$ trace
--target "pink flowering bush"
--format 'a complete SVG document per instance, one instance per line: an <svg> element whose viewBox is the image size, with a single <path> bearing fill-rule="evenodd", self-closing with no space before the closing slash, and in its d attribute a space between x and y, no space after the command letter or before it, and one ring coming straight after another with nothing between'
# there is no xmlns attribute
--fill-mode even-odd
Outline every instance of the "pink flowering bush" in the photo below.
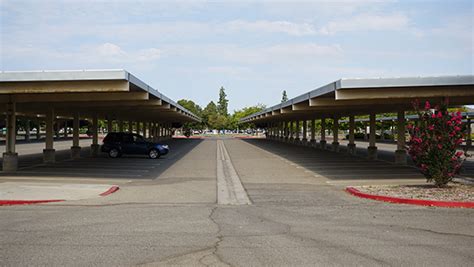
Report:
<svg viewBox="0 0 474 267"><path fill-rule="evenodd" d="M440 107L438 106L432 107L428 101L425 104L424 109L420 109L418 102L413 104L419 115L419 120L414 123L408 125L410 135L410 139L408 143L408 152L416 165L427 179L428 182L433 182L436 186L441 187L446 186L452 179L460 171L462 164L468 156L466 152L456 151L463 141L463 126L461 112L449 113L447 110L447 103L443 103Z"/></svg>

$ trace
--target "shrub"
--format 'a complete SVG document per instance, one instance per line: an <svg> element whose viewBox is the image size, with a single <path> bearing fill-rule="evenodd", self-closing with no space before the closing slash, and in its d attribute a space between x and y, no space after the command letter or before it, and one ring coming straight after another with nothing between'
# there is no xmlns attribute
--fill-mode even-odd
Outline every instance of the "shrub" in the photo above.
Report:
<svg viewBox="0 0 474 267"><path fill-rule="evenodd" d="M457 150L460 145L463 141L462 122L462 117L460 112L450 114L447 110L447 102L433 108L428 101L425 104L424 109L420 109L418 101L413 104L419 115L419 120L412 124L407 125L411 136L408 145L408 152L416 165L427 179L428 182L433 182L436 186L441 187L446 186L459 171L468 154Z"/></svg>

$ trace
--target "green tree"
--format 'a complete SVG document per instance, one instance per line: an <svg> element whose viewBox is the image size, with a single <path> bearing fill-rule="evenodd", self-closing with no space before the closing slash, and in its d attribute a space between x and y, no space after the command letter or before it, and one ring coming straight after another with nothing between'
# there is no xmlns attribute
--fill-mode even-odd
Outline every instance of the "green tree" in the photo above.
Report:
<svg viewBox="0 0 474 267"><path fill-rule="evenodd" d="M202 120L204 125L211 129L215 126L213 125L211 125L211 121L215 121L214 120L215 116L217 116L217 106L212 100L204 109L201 115Z"/></svg>
<svg viewBox="0 0 474 267"><path fill-rule="evenodd" d="M282 94L282 98L281 103L287 102L289 100L287 94L286 90L284 90Z"/></svg>
<svg viewBox="0 0 474 267"><path fill-rule="evenodd" d="M191 100L182 99L177 102L177 103L185 108L194 114L199 117L202 117L203 110L200 106ZM199 130L203 129L204 123L204 122L199 123L197 122L188 122L183 125L183 128L188 129L194 129Z"/></svg>
<svg viewBox="0 0 474 267"><path fill-rule="evenodd" d="M223 87L221 87L219 91L219 98L218 102L217 109L218 114L222 115L226 117L228 116L228 102L227 96L225 92L225 88Z"/></svg>
<svg viewBox="0 0 474 267"><path fill-rule="evenodd" d="M234 112L230 119L229 124L229 128L232 129L239 129L237 128L243 129L250 128L254 126L255 125L247 123L243 124L239 124L240 120L241 119L254 113L259 112L265 109L265 105L261 104L256 104L258 105L243 108L239 110L234 111Z"/></svg>
<svg viewBox="0 0 474 267"><path fill-rule="evenodd" d="M200 117L202 113L202 108L197 104L191 100L182 99L177 102L177 103L185 108L197 116Z"/></svg>

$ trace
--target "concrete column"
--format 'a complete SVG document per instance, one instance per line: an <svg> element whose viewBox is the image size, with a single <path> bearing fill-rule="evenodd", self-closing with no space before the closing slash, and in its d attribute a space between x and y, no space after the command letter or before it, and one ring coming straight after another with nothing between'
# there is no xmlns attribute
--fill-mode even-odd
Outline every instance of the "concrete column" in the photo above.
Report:
<svg viewBox="0 0 474 267"><path fill-rule="evenodd" d="M113 120L108 118L107 121L107 131L108 133L113 132Z"/></svg>
<svg viewBox="0 0 474 267"><path fill-rule="evenodd" d="M313 119L311 121L311 133L310 142L311 146L315 147L316 145L316 121L317 120Z"/></svg>
<svg viewBox="0 0 474 267"><path fill-rule="evenodd" d="M137 121L136 124L136 133L139 134L141 133L141 129L140 122Z"/></svg>
<svg viewBox="0 0 474 267"><path fill-rule="evenodd" d="M293 142L295 138L294 137L294 128L293 121L290 121L289 124L289 142Z"/></svg>
<svg viewBox="0 0 474 267"><path fill-rule="evenodd" d="M349 142L347 146L347 150L349 154L355 155L356 153L355 134L355 118L352 114L349 118Z"/></svg>
<svg viewBox="0 0 474 267"><path fill-rule="evenodd" d="M55 117L54 110L55 109L51 108L47 111L46 118L46 136L45 143L46 147L43 151L43 159L44 163L54 163L55 161L54 137L54 121Z"/></svg>
<svg viewBox="0 0 474 267"><path fill-rule="evenodd" d="M298 119L296 122L296 128L295 139L297 144L299 144L301 142L300 135L300 129L301 131L300 126L301 128L300 122Z"/></svg>
<svg viewBox="0 0 474 267"><path fill-rule="evenodd" d="M29 119L25 121L25 141L28 142L30 141L30 121Z"/></svg>
<svg viewBox="0 0 474 267"><path fill-rule="evenodd" d="M79 135L80 121L79 114L77 111L74 115L73 124L73 144L71 148L71 158L74 159L80 158L80 154L81 148L79 142Z"/></svg>
<svg viewBox="0 0 474 267"><path fill-rule="evenodd" d="M405 112L403 111L399 111L397 115L397 149L395 152L395 163L403 165L407 164L407 155L405 147L406 142L405 131Z"/></svg>
<svg viewBox="0 0 474 267"><path fill-rule="evenodd" d="M320 148L322 149L326 149L326 122L325 118L322 118L321 121L321 133Z"/></svg>
<svg viewBox="0 0 474 267"><path fill-rule="evenodd" d="M332 148L332 151L339 152L339 119L338 117L334 117L333 120L333 140L331 148Z"/></svg>
<svg viewBox="0 0 474 267"><path fill-rule="evenodd" d="M64 130L63 134L64 138L67 138L68 136L68 130L67 132L68 125L67 120L64 120L64 123L63 132Z"/></svg>
<svg viewBox="0 0 474 267"><path fill-rule="evenodd" d="M302 141L304 145L306 145L308 140L307 139L307 120L304 120L303 123L303 137Z"/></svg>
<svg viewBox="0 0 474 267"><path fill-rule="evenodd" d="M121 120L119 120L118 123L118 131L120 132L124 132L124 122Z"/></svg>
<svg viewBox="0 0 474 267"><path fill-rule="evenodd" d="M277 128L276 133L276 140L281 140L282 136L282 134L283 124L281 122L277 122L276 125Z"/></svg>
<svg viewBox="0 0 474 267"><path fill-rule="evenodd" d="M288 122L285 121L284 124L284 140L285 142L289 140L289 133Z"/></svg>
<svg viewBox="0 0 474 267"><path fill-rule="evenodd" d="M60 121L58 118L56 121L56 128L55 132L56 138L60 138L60 133L59 135L60 127Z"/></svg>
<svg viewBox="0 0 474 267"><path fill-rule="evenodd" d="M148 137L151 139L153 139L154 135L154 126L153 122L149 122L148 125Z"/></svg>
<svg viewBox="0 0 474 267"><path fill-rule="evenodd" d="M3 153L3 172L13 172L17 171L18 167L18 155L16 152L16 103L10 102L7 104L6 125L6 144L5 153Z"/></svg>
<svg viewBox="0 0 474 267"><path fill-rule="evenodd" d="M93 157L97 157L99 154L99 149L100 147L98 143L98 118L97 114L94 114L92 121L92 133L93 135L91 147L91 156Z"/></svg>
<svg viewBox="0 0 474 267"><path fill-rule="evenodd" d="M469 149L471 147L472 143L471 132L472 134L471 122L471 118L467 118L466 129L467 127L466 131L467 129L466 136L466 145Z"/></svg>
<svg viewBox="0 0 474 267"><path fill-rule="evenodd" d="M148 130L149 130L148 122L144 122L143 125L143 134L144 138L149 138L149 134Z"/></svg>
<svg viewBox="0 0 474 267"><path fill-rule="evenodd" d="M36 140L40 140L41 138L41 121L38 117L36 120L38 127L37 125Z"/></svg>
<svg viewBox="0 0 474 267"><path fill-rule="evenodd" d="M377 159L377 155L376 138L376 115L377 114L374 113L370 114L370 129L369 140L368 155L368 159L375 160Z"/></svg>
<svg viewBox="0 0 474 267"><path fill-rule="evenodd" d="M272 123L272 139L277 139L278 134L278 130L277 128L278 124L276 123Z"/></svg>
<svg viewBox="0 0 474 267"><path fill-rule="evenodd" d="M133 122L129 120L128 123L128 132L131 133L133 132Z"/></svg>
<svg viewBox="0 0 474 267"><path fill-rule="evenodd" d="M382 121L380 121L381 128L380 131L381 132L380 136L380 140L383 141L385 140L384 135L384 133L383 135L385 129L384 126L384 122Z"/></svg>
<svg viewBox="0 0 474 267"><path fill-rule="evenodd" d="M368 128L367 122L363 122L364 130L363 128L364 136L363 138L366 142L368 139L368 132L367 128Z"/></svg>

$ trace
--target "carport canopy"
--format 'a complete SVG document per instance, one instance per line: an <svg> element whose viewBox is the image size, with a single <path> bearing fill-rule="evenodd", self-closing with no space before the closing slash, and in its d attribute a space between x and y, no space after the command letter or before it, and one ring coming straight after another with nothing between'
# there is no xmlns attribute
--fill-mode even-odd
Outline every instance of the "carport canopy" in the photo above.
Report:
<svg viewBox="0 0 474 267"><path fill-rule="evenodd" d="M78 71L56 71L0 72L0 114L5 115L7 128L6 139L6 151L3 156L3 171L16 171L18 163L18 156L15 152L16 132L16 116L46 121L46 136L44 153L44 161L49 164L55 161L53 141L53 125L57 119L73 119L73 145L71 149L73 158L80 156L79 137L79 119L91 120L93 137L91 149L93 156L97 154L99 149L98 140L98 119L107 120L109 132L112 128L112 122L116 121L122 131L124 122L128 121L128 129L131 133L135 125L137 131L156 139L171 136L171 127L181 125L186 122L199 122L200 118L125 70L80 70Z"/></svg>
<svg viewBox="0 0 474 267"><path fill-rule="evenodd" d="M419 77L353 79L342 79L338 80L277 105L267 108L262 111L243 118L240 123L250 122L259 124L287 120L323 118L340 117L354 115L363 115L373 113L383 113L413 110L413 100L426 100L434 102L439 102L447 98L451 106L474 104L474 76L470 75L459 76Z"/></svg>
<svg viewBox="0 0 474 267"><path fill-rule="evenodd" d="M253 123L259 126L267 128L267 138L285 142L311 146L326 149L326 119L332 119L333 142L330 150L339 151L339 128L340 118L349 117L349 128L347 153L356 154L355 133L355 115L369 115L369 145L367 149L368 158L373 160L377 159L376 135L376 113L397 113L397 149L395 153L395 162L401 164L407 164L405 147L406 139L405 123L406 119L405 112L415 109L413 105L414 101L429 101L433 103L449 102L449 106L472 105L474 101L474 76L470 75L463 76L413 77L362 79L341 79L284 102L265 109L264 110L241 119L240 123ZM470 144L470 127L471 121L468 113L463 114L467 120L467 144ZM320 119L320 139L319 143L315 140L316 119ZM310 138L308 141L308 121L311 121Z"/></svg>

